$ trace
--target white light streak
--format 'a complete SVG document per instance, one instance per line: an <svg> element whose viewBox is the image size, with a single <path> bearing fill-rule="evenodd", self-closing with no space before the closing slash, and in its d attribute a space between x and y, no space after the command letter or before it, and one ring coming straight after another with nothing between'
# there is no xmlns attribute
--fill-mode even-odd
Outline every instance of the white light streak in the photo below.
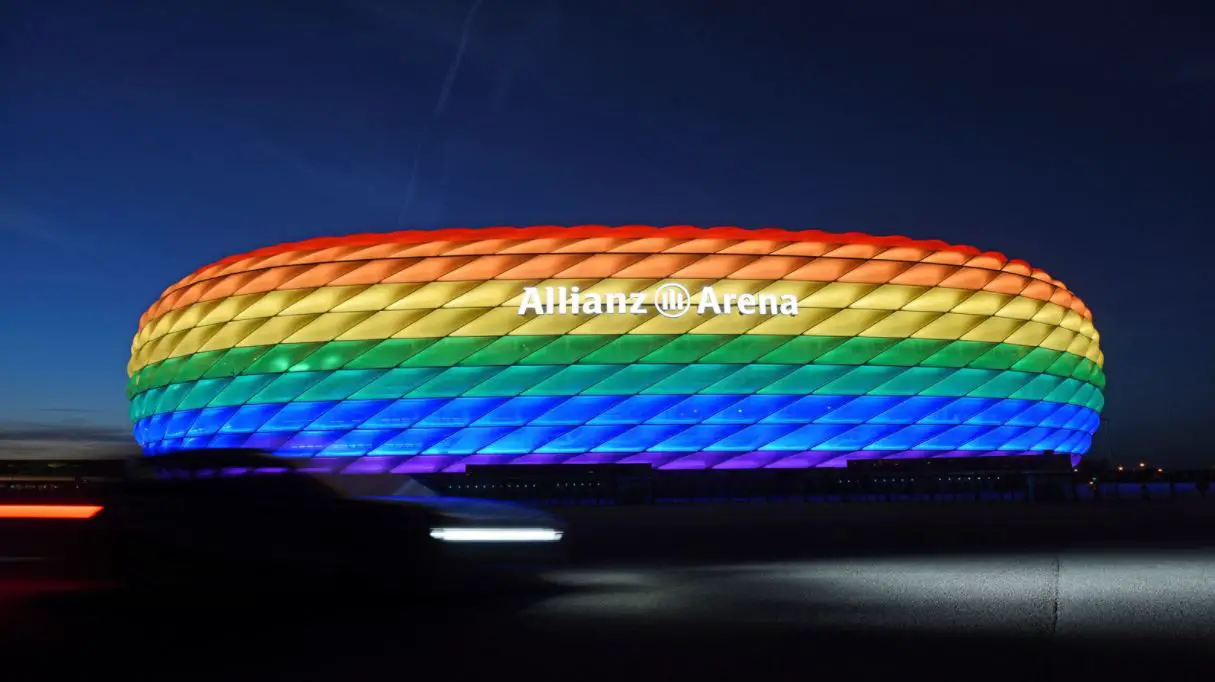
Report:
<svg viewBox="0 0 1215 682"><path fill-rule="evenodd" d="M486 528L458 527L456 528L433 528L430 533L431 537L444 542L555 542L560 540L563 535L562 531L549 528Z"/></svg>

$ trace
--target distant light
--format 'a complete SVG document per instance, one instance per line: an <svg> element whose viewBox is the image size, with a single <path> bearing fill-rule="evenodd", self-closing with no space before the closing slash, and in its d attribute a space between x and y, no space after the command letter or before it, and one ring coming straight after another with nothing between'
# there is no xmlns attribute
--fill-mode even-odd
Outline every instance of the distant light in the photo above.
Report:
<svg viewBox="0 0 1215 682"><path fill-rule="evenodd" d="M555 542L560 540L563 535L562 531L549 528L435 528L430 531L431 537L444 542Z"/></svg>
<svg viewBox="0 0 1215 682"><path fill-rule="evenodd" d="M1140 462L1139 465L1140 468L1142 468L1146 467L1146 463L1144 462Z"/></svg>
<svg viewBox="0 0 1215 682"><path fill-rule="evenodd" d="M1121 465L1120 464L1117 468L1118 471L1123 471L1124 469L1125 468Z"/></svg>
<svg viewBox="0 0 1215 682"><path fill-rule="evenodd" d="M1157 468L1157 473L1162 473L1164 472L1163 468Z"/></svg>

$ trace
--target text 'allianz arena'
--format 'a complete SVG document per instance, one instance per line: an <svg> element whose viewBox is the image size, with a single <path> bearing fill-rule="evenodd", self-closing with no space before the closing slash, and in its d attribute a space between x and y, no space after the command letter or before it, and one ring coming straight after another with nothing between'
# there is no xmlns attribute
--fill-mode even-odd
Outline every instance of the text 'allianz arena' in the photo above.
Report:
<svg viewBox="0 0 1215 682"><path fill-rule="evenodd" d="M462 471L467 464L548 463L646 463L669 469L842 466L849 459L1041 454L1048 451L1078 456L1088 450L1103 406L1103 358L1089 309L1059 281L1021 261L965 246L903 238L770 229L582 226L411 231L318 239L261 249L208 265L169 288L143 316L131 350L129 392L136 439L149 455L194 448L255 447L292 457L334 458L373 470L407 472Z"/></svg>

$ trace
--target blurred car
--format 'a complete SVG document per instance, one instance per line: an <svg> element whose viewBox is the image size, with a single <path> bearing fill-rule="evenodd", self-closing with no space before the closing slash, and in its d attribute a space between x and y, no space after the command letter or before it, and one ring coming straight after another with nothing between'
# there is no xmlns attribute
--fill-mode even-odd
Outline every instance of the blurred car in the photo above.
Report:
<svg viewBox="0 0 1215 682"><path fill-rule="evenodd" d="M507 503L443 497L431 494L385 497L351 497L271 454L250 450L204 450L137 458L130 462L120 479L84 504L48 506L39 512L77 518L89 527L88 541L79 543L71 559L124 583L150 587L196 581L214 585L266 585L429 590L476 581L529 578L561 561L564 528L558 520L541 511ZM414 482L409 489L429 493Z"/></svg>

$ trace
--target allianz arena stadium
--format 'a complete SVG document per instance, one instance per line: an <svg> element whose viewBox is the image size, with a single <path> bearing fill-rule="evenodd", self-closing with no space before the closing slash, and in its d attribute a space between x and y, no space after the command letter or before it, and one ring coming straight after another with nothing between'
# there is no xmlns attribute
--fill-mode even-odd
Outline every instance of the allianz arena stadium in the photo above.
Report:
<svg viewBox="0 0 1215 682"><path fill-rule="evenodd" d="M252 447L282 456L376 463L379 471L460 472L469 464L641 463L664 469L836 467L854 459L1064 454L1077 457L1089 450L1103 404L1103 358L1090 310L1063 283L1022 261L969 247L897 237L760 229L588 225L584 226L431 230L314 239L256 250L205 266L167 289L142 317L131 349L129 392L135 437L148 455L185 449Z"/></svg>

